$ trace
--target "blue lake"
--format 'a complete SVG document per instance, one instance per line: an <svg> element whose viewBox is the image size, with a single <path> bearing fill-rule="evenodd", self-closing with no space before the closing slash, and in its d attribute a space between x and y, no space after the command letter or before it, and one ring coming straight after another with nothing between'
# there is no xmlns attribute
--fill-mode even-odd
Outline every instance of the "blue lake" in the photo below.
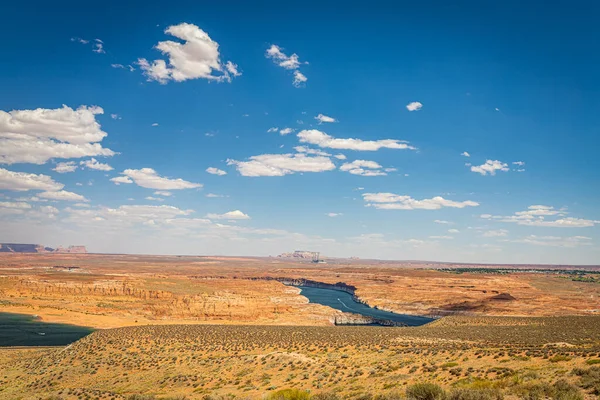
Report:
<svg viewBox="0 0 600 400"><path fill-rule="evenodd" d="M47 323L32 315L8 313L0 312L0 347L15 346L60 346L69 344L93 332L91 328L67 324L51 323Z"/></svg>
<svg viewBox="0 0 600 400"><path fill-rule="evenodd" d="M373 308L361 303L355 301L351 294L341 290L318 288L302 286L297 286L301 290L301 294L309 299L309 302L324 305L344 312L348 312L370 317L402 323L411 326L418 326L433 321L433 319L426 317L409 315L394 313Z"/></svg>

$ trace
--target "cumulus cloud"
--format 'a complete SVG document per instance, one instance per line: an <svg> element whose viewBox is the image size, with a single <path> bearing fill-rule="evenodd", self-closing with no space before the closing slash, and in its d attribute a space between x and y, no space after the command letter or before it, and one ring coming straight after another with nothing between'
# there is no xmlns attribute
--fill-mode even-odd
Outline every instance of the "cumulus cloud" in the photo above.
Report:
<svg viewBox="0 0 600 400"><path fill-rule="evenodd" d="M88 200L84 196L71 192L63 190L59 191L49 191L43 192L38 194L39 197L51 200L68 201L84 202Z"/></svg>
<svg viewBox="0 0 600 400"><path fill-rule="evenodd" d="M285 128L283 129L282 129L278 132L282 135L286 135L291 133L295 130L291 128Z"/></svg>
<svg viewBox="0 0 600 400"><path fill-rule="evenodd" d="M325 214L329 217L337 217L343 215L342 213L335 213L332 212Z"/></svg>
<svg viewBox="0 0 600 400"><path fill-rule="evenodd" d="M468 152L464 151L464 152L460 154L465 157L470 157L470 154Z"/></svg>
<svg viewBox="0 0 600 400"><path fill-rule="evenodd" d="M163 196L167 197L172 196L172 193L167 191L155 191L154 194L157 195Z"/></svg>
<svg viewBox="0 0 600 400"><path fill-rule="evenodd" d="M184 180L180 178L174 179L159 176L156 171L151 168L143 168L138 170L134 169L127 169L120 174L125 176L110 179L111 181L117 184L122 183L132 183L131 180L141 187L160 190L175 190L199 188L203 186L202 184L190 182Z"/></svg>
<svg viewBox="0 0 600 400"><path fill-rule="evenodd" d="M137 62L149 81L157 81L162 84L166 84L170 80L178 82L193 79L204 79L221 82L225 81L231 82L232 77L241 75L236 64L229 61L224 64L220 61L219 44L210 38L208 34L196 25L187 23L167 27L164 33L182 40L184 42L161 41L154 47L168 57L168 62L162 59L155 60L151 62L144 58L139 58Z"/></svg>
<svg viewBox="0 0 600 400"><path fill-rule="evenodd" d="M496 230L490 230L486 231L481 235L484 237L503 237L507 236L508 232L507 230L503 229L500 229Z"/></svg>
<svg viewBox="0 0 600 400"><path fill-rule="evenodd" d="M399 195L391 193L363 193L363 199L367 202L366 206L382 209L412 210L417 209L435 210L443 208L441 207L459 208L479 206L479 203L469 200L460 202L444 199L443 197L437 196L430 199L417 200L407 195Z"/></svg>
<svg viewBox="0 0 600 400"><path fill-rule="evenodd" d="M406 106L407 110L411 112L420 110L423 106L422 103L418 102L411 102Z"/></svg>
<svg viewBox="0 0 600 400"><path fill-rule="evenodd" d="M299 172L322 172L332 170L336 168L330 159L324 156L310 156L306 154L263 154L265 155L252 156L249 161L244 161L228 160L228 165L235 165L242 176L256 177L261 176L282 176Z"/></svg>
<svg viewBox="0 0 600 400"><path fill-rule="evenodd" d="M350 173L355 175L366 176L384 176L388 173L381 171L382 166L374 161L362 160L356 160L349 163L344 163L340 168L341 171L346 171Z"/></svg>
<svg viewBox="0 0 600 400"><path fill-rule="evenodd" d="M16 172L0 168L0 190L24 191L33 190L56 191L62 189L65 185L54 181L50 176L39 174L41 175L30 173Z"/></svg>
<svg viewBox="0 0 600 400"><path fill-rule="evenodd" d="M272 127L267 130L268 133L276 132L280 129L277 127Z"/></svg>
<svg viewBox="0 0 600 400"><path fill-rule="evenodd" d="M111 181L117 185L124 184L130 184L134 182L128 177L126 176L119 176L117 177L111 178L110 181Z"/></svg>
<svg viewBox="0 0 600 400"><path fill-rule="evenodd" d="M484 164L477 166L471 166L471 171L479 173L482 175L488 175L486 174L495 175L497 171L508 171L509 169L507 164L497 160L487 160Z"/></svg>
<svg viewBox="0 0 600 400"><path fill-rule="evenodd" d="M146 200L162 202L164 201L164 198L160 198L149 196L145 197Z"/></svg>
<svg viewBox="0 0 600 400"><path fill-rule="evenodd" d="M210 167L206 169L206 173L207 172L210 174L222 176L222 175L226 175L228 173L225 171L214 167Z"/></svg>
<svg viewBox="0 0 600 400"><path fill-rule="evenodd" d="M335 118L327 116L323 114L319 114L315 117L314 117L318 122L319 120L319 124L326 123L333 123L338 122Z"/></svg>
<svg viewBox="0 0 600 400"><path fill-rule="evenodd" d="M314 129L312 130L302 130L297 135L301 143L307 143L319 146L325 148L341 149L361 151L376 151L382 148L399 149L407 149L416 150L413 146L408 145L407 142L393 139L374 140L376 141L369 140L353 139L355 138L343 139L335 138L323 132Z"/></svg>
<svg viewBox="0 0 600 400"><path fill-rule="evenodd" d="M337 159L343 160L345 160L348 158L343 154L337 154L333 156Z"/></svg>
<svg viewBox="0 0 600 400"><path fill-rule="evenodd" d="M448 232L451 233L459 233L461 232L457 229L449 229Z"/></svg>
<svg viewBox="0 0 600 400"><path fill-rule="evenodd" d="M485 214L480 215L480 218L495 221L509 223L515 223L519 225L543 227L581 228L586 227L592 227L600 223L600 221L586 219L580 218L566 217L567 213L565 210L561 209L558 210L551 206L541 205L531 205L524 211L515 212L514 215L504 216ZM557 218L555 219L549 219L546 217Z"/></svg>
<svg viewBox="0 0 600 400"><path fill-rule="evenodd" d="M91 158L91 159L83 161L80 162L81 165L89 169L104 171L110 171L114 169L108 164L99 162L99 161L94 158Z"/></svg>
<svg viewBox="0 0 600 400"><path fill-rule="evenodd" d="M235 211L230 211L223 214L207 214L206 218L213 219L219 219L240 220L246 220L251 218L246 214L239 210L233 210Z"/></svg>
<svg viewBox="0 0 600 400"><path fill-rule="evenodd" d="M283 68L290 70L294 70L293 75L294 77L293 84L295 87L299 87L307 81L307 77L298 70L301 64L308 64L305 62L300 62L298 55L294 53L290 56L288 56L282 51L283 49L278 46L273 44L267 50L265 54L266 57L272 59L274 63Z"/></svg>
<svg viewBox="0 0 600 400"><path fill-rule="evenodd" d="M429 236L430 239L434 239L451 240L455 238L451 236L447 236L441 235L443 236Z"/></svg>
<svg viewBox="0 0 600 400"><path fill-rule="evenodd" d="M59 173L67 173L74 172L77 168L77 164L74 162L60 162L56 164L55 168L53 168L53 170Z"/></svg>
<svg viewBox="0 0 600 400"><path fill-rule="evenodd" d="M14 202L4 201L0 201L0 216L7 215L24 214L26 211L31 209L33 207L29 203L20 201Z"/></svg>
<svg viewBox="0 0 600 400"><path fill-rule="evenodd" d="M52 158L80 158L88 156L111 156L115 154L112 150L102 147L99 142L107 135L96 120L96 115L103 114L103 109L95 106L82 106L75 110L67 106L57 109L15 110L8 112L0 110L0 164L26 163L43 164Z"/></svg>
<svg viewBox="0 0 600 400"><path fill-rule="evenodd" d="M434 220L434 223L443 224L451 224L451 222L444 220Z"/></svg>

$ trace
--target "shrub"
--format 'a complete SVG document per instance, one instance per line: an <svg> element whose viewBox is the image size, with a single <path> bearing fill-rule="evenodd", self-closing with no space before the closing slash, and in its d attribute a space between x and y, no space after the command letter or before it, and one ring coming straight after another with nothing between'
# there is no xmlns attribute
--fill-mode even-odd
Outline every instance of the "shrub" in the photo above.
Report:
<svg viewBox="0 0 600 400"><path fill-rule="evenodd" d="M322 392L311 396L311 400L340 400L340 398L336 393L330 392Z"/></svg>
<svg viewBox="0 0 600 400"><path fill-rule="evenodd" d="M448 397L448 400L503 400L503 395L499 390L490 388L456 388L451 391Z"/></svg>
<svg viewBox="0 0 600 400"><path fill-rule="evenodd" d="M561 379L554 384L554 392L552 396L553 400L583 400L584 398L580 390L575 386L563 379Z"/></svg>
<svg viewBox="0 0 600 400"><path fill-rule="evenodd" d="M127 400L156 400L156 397L152 395L133 394L128 397L127 396Z"/></svg>
<svg viewBox="0 0 600 400"><path fill-rule="evenodd" d="M266 400L310 400L310 394L309 392L296 389L283 389L270 394L266 396Z"/></svg>
<svg viewBox="0 0 600 400"><path fill-rule="evenodd" d="M445 399L445 391L439 386L435 384L431 383L419 383L408 386L406 390L406 397L410 400L441 400Z"/></svg>
<svg viewBox="0 0 600 400"><path fill-rule="evenodd" d="M600 364L600 359L588 359L587 361L586 359L586 364L591 365Z"/></svg>

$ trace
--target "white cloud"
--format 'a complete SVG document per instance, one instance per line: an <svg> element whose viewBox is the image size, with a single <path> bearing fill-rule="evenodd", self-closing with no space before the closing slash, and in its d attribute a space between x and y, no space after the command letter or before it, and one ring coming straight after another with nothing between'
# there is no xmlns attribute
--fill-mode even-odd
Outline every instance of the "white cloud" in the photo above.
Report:
<svg viewBox="0 0 600 400"><path fill-rule="evenodd" d="M282 129L278 132L282 135L286 135L291 133L295 130L291 128L285 128L283 129Z"/></svg>
<svg viewBox="0 0 600 400"><path fill-rule="evenodd" d="M303 83L304 83L308 80L306 76L299 71L297 69L293 74L294 77L293 84L296 87L301 87Z"/></svg>
<svg viewBox="0 0 600 400"><path fill-rule="evenodd" d="M335 213L332 212L325 214L329 217L337 217L343 215L342 213Z"/></svg>
<svg viewBox="0 0 600 400"><path fill-rule="evenodd" d="M327 116L323 114L319 114L313 118L319 121L319 124L324 123L331 123L338 122L335 118Z"/></svg>
<svg viewBox="0 0 600 400"><path fill-rule="evenodd" d="M95 43L92 51L97 53L104 54L105 52L104 48L103 47L103 43Z"/></svg>
<svg viewBox="0 0 600 400"><path fill-rule="evenodd" d="M220 198L229 197L225 195L221 195L212 193L209 193L205 195L205 197L210 198Z"/></svg>
<svg viewBox="0 0 600 400"><path fill-rule="evenodd" d="M500 216L488 214L482 214L479 218L508 223L515 223L519 225L543 227L554 227L575 228L592 227L600 223L600 221L591 220L579 218L566 217L567 212L563 210L557 210L550 206L540 205L531 205L527 210L517 212L513 215L507 216ZM561 217L553 220L545 219L548 217Z"/></svg>
<svg viewBox="0 0 600 400"><path fill-rule="evenodd" d="M388 174L380 170L382 167L381 165L373 161L363 160L356 160L349 163L344 163L340 168L341 171L345 171L355 175L366 176L384 176Z"/></svg>
<svg viewBox="0 0 600 400"><path fill-rule="evenodd" d="M589 246L593 245L591 238L582 236L563 237L551 236L542 236L530 235L523 238L514 240L509 240L509 242L516 243L521 243L534 245L541 246L560 247L564 247L571 248L581 246Z"/></svg>
<svg viewBox="0 0 600 400"><path fill-rule="evenodd" d="M276 132L280 129L276 127L272 127L267 130L268 133Z"/></svg>
<svg viewBox="0 0 600 400"><path fill-rule="evenodd" d="M437 196L430 199L417 200L405 195L399 195L391 193L366 193L362 195L368 206L380 209L412 210L417 209L437 210L443 207L460 208L477 206L480 204L471 200L460 202L444 199L443 197Z"/></svg>
<svg viewBox="0 0 600 400"><path fill-rule="evenodd" d="M515 161L517 162L512 162L513 166L514 165L522 166L525 165L525 162L521 161Z"/></svg>
<svg viewBox="0 0 600 400"><path fill-rule="evenodd" d="M126 177L130 178L139 186L146 188L161 190L176 190L198 188L200 188L204 185L197 183L189 182L180 178L176 179L172 179L160 176L151 168L143 168L138 170L134 169L127 169L121 173L124 177L111 178L114 183L132 183L126 179Z"/></svg>
<svg viewBox="0 0 600 400"><path fill-rule="evenodd" d="M210 174L222 176L222 175L226 175L228 173L225 171L214 167L210 167L206 169L206 173L207 172Z"/></svg>
<svg viewBox="0 0 600 400"><path fill-rule="evenodd" d="M80 164L89 169L104 171L110 171L114 169L109 165L98 161L95 158L91 158L91 159L83 161L80 162Z"/></svg>
<svg viewBox="0 0 600 400"><path fill-rule="evenodd" d="M213 219L219 219L240 220L246 220L251 218L246 214L239 210L233 210L235 211L230 211L223 214L207 214L206 218Z"/></svg>
<svg viewBox="0 0 600 400"><path fill-rule="evenodd" d="M457 229L449 229L448 232L451 233L459 233L461 232Z"/></svg>
<svg viewBox="0 0 600 400"><path fill-rule="evenodd" d="M162 202L166 199L162 198L159 198L150 196L145 197L146 200Z"/></svg>
<svg viewBox="0 0 600 400"><path fill-rule="evenodd" d="M303 130L296 135L299 137L301 143L308 143L316 145L320 147L337 149L341 149L361 151L376 151L382 148L399 149L410 149L415 150L415 148L402 141L393 139L388 139L372 141L368 140L364 141L360 139L338 139L318 130Z"/></svg>
<svg viewBox="0 0 600 400"><path fill-rule="evenodd" d="M172 196L172 193L167 191L155 191L154 194L157 195L168 197Z"/></svg>
<svg viewBox="0 0 600 400"><path fill-rule="evenodd" d="M455 238L451 236L445 236L441 235L443 236L429 236L430 239L436 239L451 240Z"/></svg>
<svg viewBox="0 0 600 400"><path fill-rule="evenodd" d="M187 23L167 27L164 33L182 40L184 42L160 41L155 47L168 57L168 63L161 59L156 60L151 63L144 58L140 58L137 63L144 72L149 81L155 80L162 84L166 84L170 80L178 82L193 79L204 79L221 82L225 81L230 82L232 76L239 76L238 66L229 61L224 64L220 62L219 44L211 39L207 33L195 25Z"/></svg>
<svg viewBox="0 0 600 400"><path fill-rule="evenodd" d="M294 149L295 150L299 153L304 153L313 155L317 155L329 157L332 155L321 150L315 149L310 148L305 146L295 146Z"/></svg>
<svg viewBox="0 0 600 400"><path fill-rule="evenodd" d="M294 77L293 84L295 87L299 87L308 80L305 75L301 73L298 69L301 64L309 64L306 62L300 62L298 55L294 53L290 56L286 55L279 46L273 44L266 50L265 57L272 59L274 63L283 68L290 70L294 70Z"/></svg>
<svg viewBox="0 0 600 400"><path fill-rule="evenodd" d="M420 110L423 106L422 103L418 102L410 102L406 107L408 111L416 111Z"/></svg>
<svg viewBox="0 0 600 400"><path fill-rule="evenodd" d="M151 126L154 127L159 126L159 123L152 123Z"/></svg>
<svg viewBox="0 0 600 400"><path fill-rule="evenodd" d="M228 160L228 165L235 165L240 174L244 176L256 177L261 176L282 176L299 172L321 172L335 169L335 166L328 157L320 156L311 157L305 154L264 154L250 157L250 161L244 161Z"/></svg>
<svg viewBox="0 0 600 400"><path fill-rule="evenodd" d="M470 154L468 152L464 151L464 152L460 154L465 157L470 157Z"/></svg>
<svg viewBox="0 0 600 400"><path fill-rule="evenodd" d="M497 230L489 230L484 232L482 236L485 237L504 237L508 235L508 231L504 229L499 229Z"/></svg>
<svg viewBox="0 0 600 400"><path fill-rule="evenodd" d="M35 174L11 171L1 168L0 169L0 190L24 191L33 190L37 190L54 191L62 189L64 185L55 181L49 176L40 174L40 175Z"/></svg>
<svg viewBox="0 0 600 400"><path fill-rule="evenodd" d="M451 224L451 222L443 220L434 220L434 223L443 224Z"/></svg>
<svg viewBox="0 0 600 400"><path fill-rule="evenodd" d="M13 215L24 214L28 210L32 209L31 205L25 202L17 201L19 202L14 202L0 201L0 216L9 215Z"/></svg>
<svg viewBox="0 0 600 400"><path fill-rule="evenodd" d="M338 154L333 156L337 159L343 160L345 160L348 158L343 154Z"/></svg>
<svg viewBox="0 0 600 400"><path fill-rule="evenodd" d="M39 197L51 200L68 201L84 202L88 200L84 196L71 192L63 190L59 191L49 191L43 192L38 194Z"/></svg>
<svg viewBox="0 0 600 400"><path fill-rule="evenodd" d="M126 176L119 176L117 177L111 178L110 181L111 181L117 185L124 184L130 184L134 182L128 177Z"/></svg>
<svg viewBox="0 0 600 400"><path fill-rule="evenodd" d="M115 120L122 119L121 116L120 116L117 114L110 114L111 118Z"/></svg>
<svg viewBox="0 0 600 400"><path fill-rule="evenodd" d="M53 168L53 170L59 173L65 173L74 172L77 168L77 164L74 162L60 162L58 163L57 163L55 168Z"/></svg>
<svg viewBox="0 0 600 400"><path fill-rule="evenodd" d="M96 115L103 114L102 108L94 106L88 107L82 106L75 110L66 106L58 109L15 110L8 112L0 111L0 164L26 163L43 164L52 158L79 158L89 156L111 156L115 154L112 150L102 147L99 142L108 135L101 130L100 124L96 120Z"/></svg>
<svg viewBox="0 0 600 400"><path fill-rule="evenodd" d="M471 171L479 173L482 175L487 175L488 173L491 175L495 175L497 171L508 171L509 169L507 164L497 160L487 160L484 164L477 166L471 166Z"/></svg>

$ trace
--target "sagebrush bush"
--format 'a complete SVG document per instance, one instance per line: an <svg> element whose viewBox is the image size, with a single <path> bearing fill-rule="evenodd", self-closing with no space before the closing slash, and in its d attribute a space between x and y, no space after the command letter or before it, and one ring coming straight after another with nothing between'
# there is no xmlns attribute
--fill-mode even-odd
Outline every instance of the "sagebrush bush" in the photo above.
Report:
<svg viewBox="0 0 600 400"><path fill-rule="evenodd" d="M406 396L408 400L441 400L445 399L445 390L438 385L431 383L418 383L408 386L406 390Z"/></svg>
<svg viewBox="0 0 600 400"><path fill-rule="evenodd" d="M309 392L301 390L295 389L283 389L270 394L265 397L266 400L309 400L311 397Z"/></svg>

